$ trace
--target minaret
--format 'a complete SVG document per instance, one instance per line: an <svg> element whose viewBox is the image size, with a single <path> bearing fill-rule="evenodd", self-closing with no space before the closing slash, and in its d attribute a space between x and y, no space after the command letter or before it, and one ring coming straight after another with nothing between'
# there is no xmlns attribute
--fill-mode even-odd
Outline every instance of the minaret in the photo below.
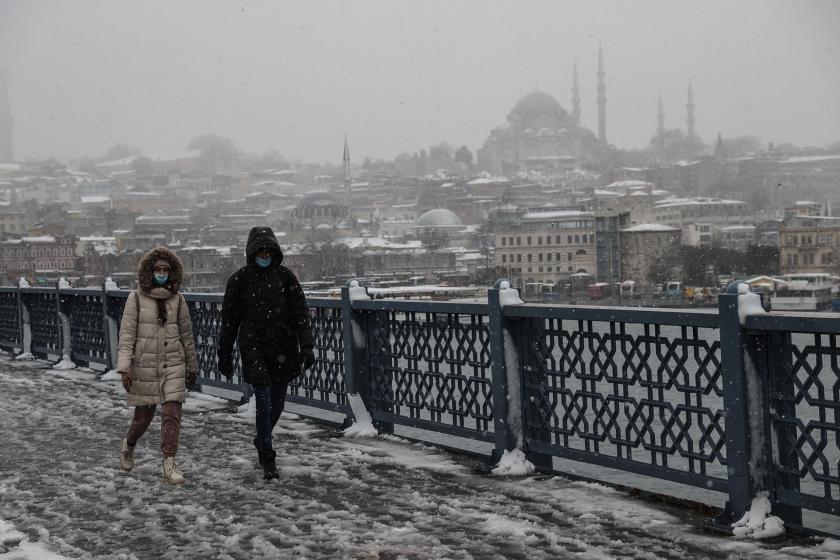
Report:
<svg viewBox="0 0 840 560"><path fill-rule="evenodd" d="M577 63L575 59L573 69L572 103L572 112L571 117L575 125L580 126L580 116L581 112L580 107L580 96Z"/></svg>
<svg viewBox="0 0 840 560"><path fill-rule="evenodd" d="M686 133L689 140L693 139L695 136L695 118L694 111L695 107L693 97L693 91L692 82L690 78L688 88L688 96L686 108L687 108L687 118L686 122L687 126Z"/></svg>
<svg viewBox="0 0 840 560"><path fill-rule="evenodd" d="M661 91L660 90L658 103L657 128L657 142L660 153L664 153L665 145L665 118L662 97Z"/></svg>
<svg viewBox="0 0 840 560"><path fill-rule="evenodd" d="M345 136L343 159L344 171L344 187L346 200L346 204L348 209L348 216L352 216L351 173L349 147L347 137Z"/></svg>
<svg viewBox="0 0 840 560"><path fill-rule="evenodd" d="M601 45L599 45L598 62L598 70L597 75L598 81L597 90L598 96L597 100L598 108L598 138L602 145L607 146L606 127L606 116L605 77L603 55Z"/></svg>
<svg viewBox="0 0 840 560"><path fill-rule="evenodd" d="M12 143L13 121L9 99L3 72L0 69L0 162L11 162L13 159L13 147Z"/></svg>

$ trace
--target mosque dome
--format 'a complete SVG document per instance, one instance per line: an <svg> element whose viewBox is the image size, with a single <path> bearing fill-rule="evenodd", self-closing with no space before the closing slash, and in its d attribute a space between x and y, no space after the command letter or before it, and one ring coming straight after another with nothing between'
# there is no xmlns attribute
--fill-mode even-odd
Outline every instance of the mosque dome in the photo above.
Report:
<svg viewBox="0 0 840 560"><path fill-rule="evenodd" d="M300 201L297 206L301 208L309 206L340 206L344 204L338 197L331 193L324 191L319 191L306 194Z"/></svg>
<svg viewBox="0 0 840 560"><path fill-rule="evenodd" d="M525 95L517 102L512 111L512 113L524 116L534 114L561 114L565 115L565 111L557 100L549 94L543 92L535 91Z"/></svg>
<svg viewBox="0 0 840 560"><path fill-rule="evenodd" d="M448 209L434 209L426 212L415 221L415 227L458 227L464 224L457 215Z"/></svg>

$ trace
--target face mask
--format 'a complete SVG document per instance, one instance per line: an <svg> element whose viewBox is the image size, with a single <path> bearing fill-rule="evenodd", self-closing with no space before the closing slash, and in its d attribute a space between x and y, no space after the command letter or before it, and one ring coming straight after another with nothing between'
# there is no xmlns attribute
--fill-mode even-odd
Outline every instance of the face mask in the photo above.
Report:
<svg viewBox="0 0 840 560"><path fill-rule="evenodd" d="M267 267L270 265L272 261L272 257L269 257L265 259L256 256L255 261L257 265L263 268Z"/></svg>
<svg viewBox="0 0 840 560"><path fill-rule="evenodd" d="M154 276L154 280L155 284L160 286L165 284L170 276L167 274L159 274L155 273Z"/></svg>

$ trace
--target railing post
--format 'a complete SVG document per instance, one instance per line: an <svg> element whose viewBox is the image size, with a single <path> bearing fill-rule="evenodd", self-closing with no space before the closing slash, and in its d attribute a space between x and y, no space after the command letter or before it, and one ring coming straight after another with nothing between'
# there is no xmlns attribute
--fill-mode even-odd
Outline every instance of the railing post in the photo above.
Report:
<svg viewBox="0 0 840 560"><path fill-rule="evenodd" d="M32 349L31 315L22 295L22 287L28 287L28 284L22 277L17 284L17 295L19 306L22 336L21 341L21 353L15 358L20 359L33 358Z"/></svg>
<svg viewBox="0 0 840 560"><path fill-rule="evenodd" d="M798 493L800 489L800 479L798 473L800 468L799 459L795 443L798 437L794 425L788 422L781 422L772 427L773 418L771 414L781 418L796 418L795 385L789 382L790 369L793 363L791 332L775 331L766 336L767 344L765 353L767 364L761 371L767 371L767 404L765 408L766 422L766 433L776 435L771 441L768 437L767 452L772 469L771 494L773 513L779 517L787 524L802 526L802 508L791 505L779 504L775 498L776 490L788 490ZM773 461L772 443L775 443L778 466Z"/></svg>
<svg viewBox="0 0 840 560"><path fill-rule="evenodd" d="M538 470L549 471L554 467L551 454L539 453L530 449L529 441L537 441L547 444L551 444L551 412L547 405L548 399L545 390L547 383L544 359L545 354L544 335L546 318L522 318L515 321L508 320L506 326L519 350L520 371L516 375L521 388L521 418L523 445L528 459Z"/></svg>
<svg viewBox="0 0 840 560"><path fill-rule="evenodd" d="M369 299L366 288L359 285L355 280L342 287L342 333L344 352L344 362L345 388L348 394L357 394L369 413L376 408L372 396L368 343L368 331L369 325L368 314L354 309L352 301L356 298ZM381 432L393 433L393 423L372 420L374 426ZM350 411L354 418L347 418L345 423L348 427L355 418L355 413L351 407Z"/></svg>
<svg viewBox="0 0 840 560"><path fill-rule="evenodd" d="M116 320L111 312L110 297L108 293L110 289L116 289L116 284L112 282L109 277L102 283L102 305L104 317L103 321L105 332L108 363L109 370L115 370L117 364L118 348L118 336L119 328Z"/></svg>
<svg viewBox="0 0 840 560"><path fill-rule="evenodd" d="M62 297L61 289L69 289L71 286L67 279L61 278L56 282L56 308L58 313L59 323L61 326L60 359L56 366L60 369L72 369L75 365L72 360L72 337L70 319L72 300L70 297Z"/></svg>
<svg viewBox="0 0 840 560"><path fill-rule="evenodd" d="M738 314L738 294L719 294L719 329L721 348L721 370L723 385L723 405L725 412L725 434L728 480L728 499L724 511L718 519L723 523L729 523L737 519L746 511L750 509L752 497L752 483L750 471L750 443L748 398L744 365L745 341Z"/></svg>
<svg viewBox="0 0 840 560"><path fill-rule="evenodd" d="M517 444L516 435L510 424L510 412L508 375L506 363L505 332L504 324L503 309L500 298L500 290L503 280L498 280L492 288L488 290L488 305L490 336L491 366L495 447L490 459L492 464L497 464L505 452L514 450Z"/></svg>

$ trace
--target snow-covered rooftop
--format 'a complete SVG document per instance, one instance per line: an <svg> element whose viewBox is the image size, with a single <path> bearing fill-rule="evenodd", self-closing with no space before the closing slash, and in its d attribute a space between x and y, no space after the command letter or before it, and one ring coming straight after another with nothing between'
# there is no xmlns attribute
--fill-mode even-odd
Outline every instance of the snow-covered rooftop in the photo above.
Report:
<svg viewBox="0 0 840 560"><path fill-rule="evenodd" d="M638 224L622 230L622 233L636 233L659 232L669 232L680 231L676 228L658 223L647 223L643 224Z"/></svg>
<svg viewBox="0 0 840 560"><path fill-rule="evenodd" d="M522 216L522 219L528 221L536 221L567 218L584 217L593 217L594 215L590 212L575 210L556 210L554 211L534 211L528 212Z"/></svg>

